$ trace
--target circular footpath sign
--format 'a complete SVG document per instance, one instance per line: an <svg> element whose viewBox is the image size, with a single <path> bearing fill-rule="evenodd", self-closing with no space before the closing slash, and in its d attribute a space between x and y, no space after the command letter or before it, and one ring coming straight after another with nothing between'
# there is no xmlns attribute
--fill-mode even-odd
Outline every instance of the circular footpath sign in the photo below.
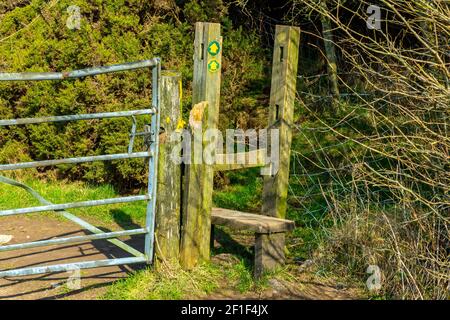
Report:
<svg viewBox="0 0 450 320"><path fill-rule="evenodd" d="M208 64L208 71L211 72L217 72L220 68L220 63L215 59L211 60Z"/></svg>
<svg viewBox="0 0 450 320"><path fill-rule="evenodd" d="M219 54L221 49L220 44L218 41L214 40L209 43L208 48L207 50L210 55L215 56Z"/></svg>

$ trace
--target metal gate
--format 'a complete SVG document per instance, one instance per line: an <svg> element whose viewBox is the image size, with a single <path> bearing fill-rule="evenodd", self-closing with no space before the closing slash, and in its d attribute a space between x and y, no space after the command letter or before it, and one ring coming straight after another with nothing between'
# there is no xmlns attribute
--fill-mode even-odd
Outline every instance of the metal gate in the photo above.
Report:
<svg viewBox="0 0 450 320"><path fill-rule="evenodd" d="M103 74L135 70L145 68L152 68L152 100L148 109L102 113L56 116L33 118L0 120L0 127L33 124L62 122L127 117L131 117L133 121L127 153L50 160L8 164L0 164L0 172L4 171L51 166L62 164L76 164L99 161L122 160L136 158L142 158L147 159L149 168L147 193L142 195L60 204L54 204L48 201L30 187L14 180L0 176L0 183L4 183L24 189L37 199L43 205L41 206L0 211L0 217L49 211L53 211L72 221L92 233L92 235L69 237L4 246L0 246L0 252L47 246L77 243L94 240L105 239L129 253L133 257L100 260L6 270L0 272L0 277L21 276L89 268L140 263L153 263L153 253L155 214L158 147L159 142L158 133L160 125L160 80L161 66L159 57L149 60L110 66L92 68L62 73L0 73L0 81L33 81L74 79ZM66 211L68 209L134 202L147 201L145 228L113 232L104 232L89 223ZM145 234L145 248L143 253L120 241L118 237L134 235ZM136 132L137 128L136 116L151 115L151 123L145 125L144 132ZM143 136L146 142L145 152L133 152L134 140L136 136Z"/></svg>

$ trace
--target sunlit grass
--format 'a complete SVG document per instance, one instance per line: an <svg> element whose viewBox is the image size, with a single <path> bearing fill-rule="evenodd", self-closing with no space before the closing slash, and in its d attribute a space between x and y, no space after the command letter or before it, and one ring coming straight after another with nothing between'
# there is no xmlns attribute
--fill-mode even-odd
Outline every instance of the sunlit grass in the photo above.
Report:
<svg viewBox="0 0 450 320"><path fill-rule="evenodd" d="M103 299L124 300L176 300L196 297L198 298L212 292L219 287L219 281L221 273L219 267L212 264L205 264L195 268L189 272L185 271L179 266L172 265L170 266L166 265L158 270L150 268L137 272L125 279L117 282L110 286Z"/></svg>
<svg viewBox="0 0 450 320"><path fill-rule="evenodd" d="M112 198L120 196L112 186L108 185L102 185L94 186L79 182L56 181L46 182L35 179L27 179L21 182L23 182L31 187L46 199L55 204ZM87 220L108 225L116 223L124 227L130 226L134 224L143 225L145 222L146 206L146 202L133 202L135 203L120 204L74 209L69 209L70 212ZM36 199L23 189L5 184L0 184L0 210L38 206L43 205ZM57 213L39 213L32 216L42 215L47 216L49 215L57 217Z"/></svg>

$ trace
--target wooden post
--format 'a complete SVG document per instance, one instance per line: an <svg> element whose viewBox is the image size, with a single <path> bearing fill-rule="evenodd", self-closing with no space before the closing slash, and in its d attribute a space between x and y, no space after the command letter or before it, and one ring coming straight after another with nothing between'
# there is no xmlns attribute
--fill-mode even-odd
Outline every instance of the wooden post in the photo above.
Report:
<svg viewBox="0 0 450 320"><path fill-rule="evenodd" d="M280 144L279 148L280 152L278 170L273 176L264 176L263 199L262 213L266 215L284 219L286 213L289 176L290 152L292 137L292 125L293 119L299 50L300 34L300 29L296 27L284 26L277 25L276 28L273 61L270 104L269 117L269 127L279 129Z"/></svg>
<svg viewBox="0 0 450 320"><path fill-rule="evenodd" d="M181 167L169 159L174 146L177 142L171 142L170 137L177 129L177 125L182 120L181 99L181 77L180 73L168 71L163 71L161 79L161 128L159 149L158 170L158 193L156 211L155 248L157 260L169 261L173 262L178 261L179 257L180 228L181 208Z"/></svg>
<svg viewBox="0 0 450 320"><path fill-rule="evenodd" d="M265 271L272 270L281 265L284 264L285 258L285 250L284 246L285 242L285 233L259 234L258 232L255 236L255 257L254 274L255 278L260 278Z"/></svg>
<svg viewBox="0 0 450 320"><path fill-rule="evenodd" d="M193 105L204 101L208 102L209 108L208 112L209 116L208 128L217 128L219 115L220 95L222 60L222 39L220 30L221 26L217 23L211 23L197 22L195 26L194 61L193 90Z"/></svg>
<svg viewBox="0 0 450 320"><path fill-rule="evenodd" d="M196 164L192 163L186 167L184 186L183 205L182 233L180 259L182 266L187 269L191 269L198 264L209 260L210 254L211 220L213 180L213 166L205 164L202 158L202 164ZM202 121L202 130L217 128L219 112L222 58L222 38L220 34L220 24L198 22L195 26L194 61L193 96L194 107L191 113L192 117ZM206 142L202 139L202 145Z"/></svg>
<svg viewBox="0 0 450 320"><path fill-rule="evenodd" d="M300 36L300 29L296 27L282 26L277 25L275 39L273 61L269 119L269 127L279 129L280 144L279 148L280 152L278 170L274 175L264 177L262 214L284 219L286 214L289 177L290 152L292 137L292 127L295 98ZM284 262L285 233L271 235L261 234L256 235L255 256L255 276L260 277L263 271L273 269Z"/></svg>
<svg viewBox="0 0 450 320"><path fill-rule="evenodd" d="M208 128L208 102L203 102L194 106L191 112L190 119L190 127L193 138L191 145L191 163L186 166L184 181L183 207L182 228L180 259L181 265L188 270L194 268L197 264L208 260L210 253L211 213L212 205L212 187L211 178L207 176L211 166L203 162L204 133Z"/></svg>

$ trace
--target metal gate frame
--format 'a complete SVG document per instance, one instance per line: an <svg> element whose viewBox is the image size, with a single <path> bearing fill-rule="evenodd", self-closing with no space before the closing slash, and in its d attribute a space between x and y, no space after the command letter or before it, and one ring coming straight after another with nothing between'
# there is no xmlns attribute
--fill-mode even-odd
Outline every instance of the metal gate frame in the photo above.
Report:
<svg viewBox="0 0 450 320"><path fill-rule="evenodd" d="M136 158L148 159L149 172L147 194L143 195L60 204L53 204L45 199L29 186L8 178L0 176L0 183L4 183L24 189L38 200L42 206L0 211L0 217L48 211L54 211L59 214L93 233L92 235L68 237L3 246L0 246L0 252L47 246L58 245L105 239L129 253L133 257L100 260L6 270L0 273L0 278L58 272L99 267L141 263L151 264L153 260L155 217L157 182L157 171L159 139L158 135L160 126L160 86L161 62L159 58L154 59L116 65L83 69L70 72L22 73L0 73L0 81L29 81L62 80L82 78L89 76L148 68L152 68L152 101L150 109L89 114L70 115L20 119L0 120L0 127L33 124L75 121L112 118L131 117L133 121L128 149L128 153L93 156L29 162L10 164L0 164L0 171L15 170L51 166L62 164L74 164L98 161L120 160ZM72 214L66 209L98 206L138 201L147 201L145 228L113 232L105 232ZM120 241L118 237L134 235L145 234L145 249L143 253ZM136 132L136 116L151 115L151 123L146 125L143 133ZM145 136L147 152L133 152L134 136Z"/></svg>

